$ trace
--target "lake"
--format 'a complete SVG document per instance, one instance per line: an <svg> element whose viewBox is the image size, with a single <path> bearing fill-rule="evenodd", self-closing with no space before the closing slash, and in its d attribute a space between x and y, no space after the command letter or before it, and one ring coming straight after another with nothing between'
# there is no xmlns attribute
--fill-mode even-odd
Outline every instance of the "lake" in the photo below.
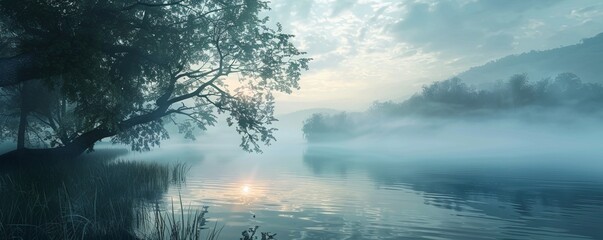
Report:
<svg viewBox="0 0 603 240"><path fill-rule="evenodd" d="M185 162L191 166L185 185L171 187L163 199L167 206L181 197L185 207L198 208L209 205L208 220L225 226L221 236L225 239L239 239L244 229L258 225L261 231L277 233L277 239L596 239L603 239L603 162L600 154L572 154L531 152L518 154L510 152L469 157L449 156L408 156L395 151L336 146L310 146L300 141L281 142L265 149L265 154L248 154L230 146L224 146L210 139L196 143L178 144L166 146L148 153L131 153L124 158L164 162Z"/></svg>

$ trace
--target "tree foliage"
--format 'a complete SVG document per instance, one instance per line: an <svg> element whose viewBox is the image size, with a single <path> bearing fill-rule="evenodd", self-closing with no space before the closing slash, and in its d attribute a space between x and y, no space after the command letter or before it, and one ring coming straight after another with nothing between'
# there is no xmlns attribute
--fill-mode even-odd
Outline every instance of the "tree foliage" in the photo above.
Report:
<svg viewBox="0 0 603 240"><path fill-rule="evenodd" d="M60 113L52 112L61 108L60 96L56 95L56 91L52 91L40 81L28 81L28 82L15 86L0 89L0 113L0 137L3 139L12 139L17 140L17 130L20 124L19 121L22 113L27 119L27 124L28 130L24 136L24 140L31 146L48 146L58 144L53 141L66 141L63 134L67 133L67 129L57 129L58 126L48 119L54 114L60 117ZM57 133L61 132L63 133L55 139L50 131L53 127Z"/></svg>
<svg viewBox="0 0 603 240"><path fill-rule="evenodd" d="M112 137L112 142L130 144L134 150L147 150L169 137L163 126L165 122L175 120L172 116L181 115L180 121L175 121L186 137L192 138L193 125L202 129L215 123L217 113L229 114L228 124L233 125L242 136L243 149L260 151L260 143L270 144L274 129L268 126L273 120L274 100L272 93L276 91L288 93L298 88L301 71L307 69L308 60L291 42L293 35L283 33L279 24L274 28L269 27L268 18L259 17L261 12L268 10L267 2L256 0L219 1L178 0L166 1L140 0L67 0L63 1L45 0L26 0L22 1L0 0L0 24L2 28L1 41L14 43L1 45L5 59L27 57L25 63L37 67L48 92L58 95L63 104L59 110L56 106L51 113L62 112L65 119L69 114L71 121L63 121L56 113L48 117L45 129L53 133L47 141L66 146L77 141L92 148L88 136ZM74 129L66 139L61 129Z"/></svg>
<svg viewBox="0 0 603 240"><path fill-rule="evenodd" d="M371 131L377 126L387 124L406 117L435 118L442 118L487 117L510 112L524 110L535 113L543 112L547 110L566 110L573 114L600 114L603 109L603 85L596 83L583 83L579 77L572 73L561 73L553 79L545 79L534 82L529 82L526 74L513 75L506 81L498 81L492 89L476 89L471 87L458 78L435 82L429 85L424 86L421 91L403 102L377 102L366 112L354 115L342 113L335 115L329 115L317 114L306 120L303 127L304 135L308 141L329 140L336 136L348 137L358 135L362 132Z"/></svg>
<svg viewBox="0 0 603 240"><path fill-rule="evenodd" d="M351 129L355 127L357 121L354 121L356 116L352 114L343 112L331 115L319 114L314 114L304 122L302 129L304 136L308 141L313 142L328 140L332 140L343 139L351 137L352 133Z"/></svg>
<svg viewBox="0 0 603 240"><path fill-rule="evenodd" d="M582 111L600 110L603 99L603 85L596 83L583 83L579 77L572 73L561 73L553 79L545 79L531 83L525 74L512 75L506 82L498 81L492 89L475 89L467 85L457 78L436 82L424 87L422 91L403 102L399 103L388 102L384 103L375 103L370 111L374 113L393 115L403 115L416 114L424 116L439 116L462 115L477 111L502 111L529 107L552 108L564 108Z"/></svg>

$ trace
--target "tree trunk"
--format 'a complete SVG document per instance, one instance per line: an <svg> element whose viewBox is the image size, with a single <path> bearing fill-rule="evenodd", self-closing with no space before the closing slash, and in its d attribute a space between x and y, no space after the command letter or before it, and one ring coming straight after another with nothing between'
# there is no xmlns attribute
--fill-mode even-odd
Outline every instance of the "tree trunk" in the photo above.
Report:
<svg viewBox="0 0 603 240"><path fill-rule="evenodd" d="M0 155L0 166L24 166L43 163L54 163L61 160L68 160L73 159L83 153L101 139L115 135L117 133L102 128L98 128L83 134L70 143L64 146L53 148L40 149L20 148Z"/></svg>
<svg viewBox="0 0 603 240"><path fill-rule="evenodd" d="M157 120L166 115L169 105L163 105L154 111L149 113L133 117L121 122L116 129L110 129L103 127L98 127L79 136L69 143L64 146L54 148L40 149L35 149L23 148L14 150L0 155L0 166L18 166L43 163L48 162L53 163L59 160L67 160L72 159L80 155L93 146L95 143L104 138L113 136L136 125L142 124Z"/></svg>
<svg viewBox="0 0 603 240"><path fill-rule="evenodd" d="M17 141L17 149L21 149L25 147L25 136L27 125L27 112L24 108L23 105L25 104L21 103L20 119L18 128Z"/></svg>

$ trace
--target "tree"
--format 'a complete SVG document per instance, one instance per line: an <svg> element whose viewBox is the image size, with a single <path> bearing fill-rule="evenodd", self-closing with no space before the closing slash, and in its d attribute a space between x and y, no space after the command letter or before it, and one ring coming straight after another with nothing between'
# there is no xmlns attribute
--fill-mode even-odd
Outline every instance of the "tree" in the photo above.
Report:
<svg viewBox="0 0 603 240"><path fill-rule="evenodd" d="M271 29L267 18L260 18L260 13L268 9L267 2L256 0L221 1L175 0L170 1L120 0L26 0L22 1L0 0L1 42L11 43L1 45L0 74L0 86L12 86L33 79L41 79L48 90L58 94L59 104L54 105L43 122L49 134L45 141L55 143L55 147L40 149L23 148L1 155L0 160L16 160L54 158L72 158L93 147L97 141L110 136L114 143L130 144L133 150L148 150L170 136L163 126L166 121L175 121L189 138L195 138L192 134L193 126L203 129L214 124L216 120L215 113L228 114L227 121L242 137L241 148L250 151L260 151L260 144L271 144L274 129L269 126L273 121L274 91L289 93L298 87L301 71L307 70L309 60L291 42L293 35L283 33L280 24ZM174 115L182 115L185 120L176 121Z"/></svg>
<svg viewBox="0 0 603 240"><path fill-rule="evenodd" d="M576 75L572 73L560 73L555 77L554 84L555 88L552 90L556 92L555 93L567 98L575 98L579 96L581 92L580 90L583 86L582 80Z"/></svg>
<svg viewBox="0 0 603 240"><path fill-rule="evenodd" d="M527 74L515 74L509 79L507 83L508 87L508 96L511 106L522 106L530 104L534 101L535 94L533 90L533 86L528 82Z"/></svg>
<svg viewBox="0 0 603 240"><path fill-rule="evenodd" d="M318 113L312 114L310 118L306 119L303 123L302 129L304 136L304 138L310 142L317 142L327 140L344 139L352 137L356 132L353 132L356 121L354 115L343 112L335 114L324 114Z"/></svg>
<svg viewBox="0 0 603 240"><path fill-rule="evenodd" d="M424 86L421 95L426 99L430 101L439 102L444 102L452 104L466 104L471 102L475 98L473 97L474 93L473 90L464 83L463 83L461 79L456 77L443 81L438 81L428 86Z"/></svg>
<svg viewBox="0 0 603 240"><path fill-rule="evenodd" d="M27 81L16 86L6 87L0 90L2 96L0 103L3 106L1 110L5 128L18 130L16 132L12 131L5 131L9 135L12 133L17 135L11 136L17 141L17 149L24 148L27 141L31 145L37 145L33 142L40 143L44 143L42 136L45 135L39 131L45 129L40 124L50 115L49 111L55 106L57 98L53 91L49 89L40 81Z"/></svg>

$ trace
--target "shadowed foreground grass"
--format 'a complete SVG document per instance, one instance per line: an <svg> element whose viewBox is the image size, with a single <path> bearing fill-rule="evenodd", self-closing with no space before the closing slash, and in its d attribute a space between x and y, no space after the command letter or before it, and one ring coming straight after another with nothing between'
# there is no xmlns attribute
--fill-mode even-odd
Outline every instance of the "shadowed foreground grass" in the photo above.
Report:
<svg viewBox="0 0 603 240"><path fill-rule="evenodd" d="M168 166L158 164L129 161L110 161L95 159L87 159L82 161L63 163L51 166L14 169L0 173L0 239L217 239L221 230L215 223L212 229L206 227L205 215L207 208L200 210L185 209L181 201L177 200L163 211L159 202L171 183L183 182L188 166L180 164Z"/></svg>

